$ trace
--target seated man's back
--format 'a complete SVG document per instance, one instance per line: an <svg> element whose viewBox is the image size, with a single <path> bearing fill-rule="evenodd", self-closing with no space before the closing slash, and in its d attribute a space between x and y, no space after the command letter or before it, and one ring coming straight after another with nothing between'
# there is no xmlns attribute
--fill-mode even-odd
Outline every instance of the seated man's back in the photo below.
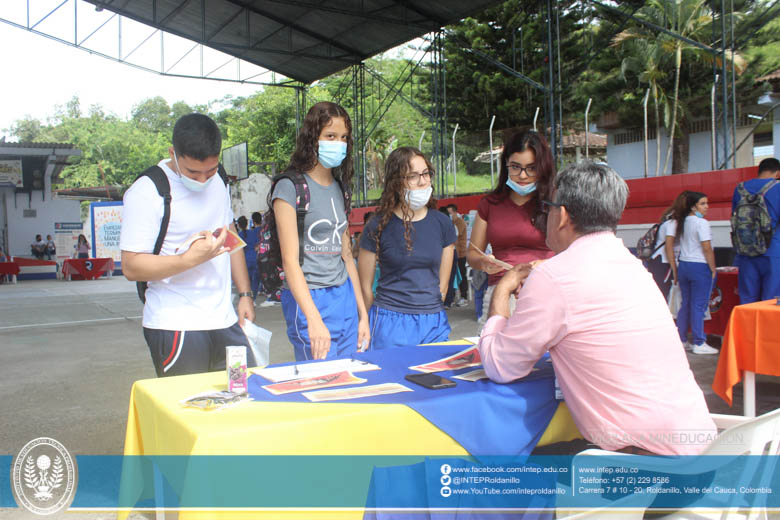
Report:
<svg viewBox="0 0 780 520"><path fill-rule="evenodd" d="M588 440L606 449L634 446L659 454L690 454L699 452L714 438L715 430L702 393L693 376L675 326L666 304L651 276L610 230L578 235L553 257L532 270L519 294L514 314L508 319L497 314L486 324L480 346L485 369L493 380L508 381L525 376L537 360L549 349L565 400L579 429ZM555 232L548 223L548 243Z"/></svg>

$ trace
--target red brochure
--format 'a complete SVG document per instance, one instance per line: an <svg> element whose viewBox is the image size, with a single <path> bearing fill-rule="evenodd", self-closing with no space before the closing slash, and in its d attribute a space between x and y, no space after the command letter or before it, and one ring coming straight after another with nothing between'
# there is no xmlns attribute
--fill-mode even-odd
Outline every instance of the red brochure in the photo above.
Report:
<svg viewBox="0 0 780 520"><path fill-rule="evenodd" d="M350 371L343 371L338 373L293 380L264 386L262 387L274 395L278 395L309 390L316 390L330 387L364 383L366 379L355 377Z"/></svg>
<svg viewBox="0 0 780 520"><path fill-rule="evenodd" d="M473 346L446 358L429 363L410 367L411 370L428 373L451 370L456 370L469 367L481 366L481 359L477 345Z"/></svg>

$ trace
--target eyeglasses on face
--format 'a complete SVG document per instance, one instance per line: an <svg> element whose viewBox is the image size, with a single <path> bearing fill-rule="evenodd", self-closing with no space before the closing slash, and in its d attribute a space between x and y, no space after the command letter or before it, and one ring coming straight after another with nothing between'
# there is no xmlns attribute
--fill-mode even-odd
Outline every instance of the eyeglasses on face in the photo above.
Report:
<svg viewBox="0 0 780 520"><path fill-rule="evenodd" d="M411 185L420 184L421 179L430 182L434 176L434 172L430 170L427 170L421 173L414 173L404 176L403 178L407 183Z"/></svg>
<svg viewBox="0 0 780 520"><path fill-rule="evenodd" d="M544 199L545 200L541 200L542 208L542 212L546 214L547 213L549 212L550 207L553 207L560 208L564 206L564 204L558 203L548 200Z"/></svg>
<svg viewBox="0 0 780 520"><path fill-rule="evenodd" d="M535 178L537 175L536 166L532 164L533 165L524 166L518 163L510 162L506 164L510 176L516 177L520 177L522 173L525 173L526 177L531 178Z"/></svg>

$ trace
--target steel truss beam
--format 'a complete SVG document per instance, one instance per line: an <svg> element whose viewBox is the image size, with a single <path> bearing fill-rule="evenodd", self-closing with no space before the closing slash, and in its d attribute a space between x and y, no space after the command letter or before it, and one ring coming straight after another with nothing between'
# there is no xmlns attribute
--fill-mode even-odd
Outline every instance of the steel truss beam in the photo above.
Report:
<svg viewBox="0 0 780 520"><path fill-rule="evenodd" d="M164 31L154 30L130 51L123 53L122 22L126 17L113 13L96 28L79 40L78 26L84 26L83 16L86 10L98 10L95 6L80 0L64 0L36 20L30 19L30 7L37 0L26 0L27 18L24 23L4 18L0 7L0 21L12 26L88 52L116 62L125 64L141 70L172 77L191 78L266 86L297 87L300 83L293 83L285 78L281 81L276 81L276 73L270 70L249 76L241 73L242 64L245 70L252 70L260 67L226 54L223 63L209 72L204 72L203 50L206 42L194 43L192 47L182 54L177 52L174 56L167 50ZM73 36L67 38L47 32L42 26L43 22L55 14L69 8L73 10ZM158 64L132 62L128 60L136 51L155 37L159 38L160 58ZM200 51L199 70L191 73L175 73L171 71L196 48ZM85 44L99 34L106 34L116 42L114 48L110 49L89 48ZM235 64L235 71L222 77L213 76L217 71L225 69L230 64ZM257 76L270 75L272 81L258 81ZM183 9L191 0L185 0L174 11ZM170 67L165 66L166 61L174 63ZM111 22L116 19L116 26Z"/></svg>

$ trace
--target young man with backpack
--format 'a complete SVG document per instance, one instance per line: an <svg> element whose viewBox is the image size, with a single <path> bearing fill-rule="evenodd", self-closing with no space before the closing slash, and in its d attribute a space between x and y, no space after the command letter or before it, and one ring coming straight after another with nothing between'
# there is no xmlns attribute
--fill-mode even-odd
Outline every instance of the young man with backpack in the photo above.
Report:
<svg viewBox="0 0 780 520"><path fill-rule="evenodd" d="M225 176L218 172L222 138L216 123L205 115L190 114L179 118L174 127L170 156L143 173L125 193L120 244L123 272L128 280L149 282L148 289L139 284L139 294L145 301L143 316L144 335L158 376L171 376L225 369L225 346L248 346L248 341L240 326L247 320L253 321L255 316L252 295L244 254L229 254L225 244L229 227L235 233L229 192ZM231 277L239 292L238 315L231 304ZM203 236L187 246L181 245L196 235ZM251 350L247 349L249 367L254 365Z"/></svg>
<svg viewBox="0 0 780 520"><path fill-rule="evenodd" d="M732 201L732 242L736 252L735 265L739 266L738 289L741 304L770 299L780 295L780 234L777 229L780 216L780 162L775 158L766 158L759 163L757 178L739 184L735 189Z"/></svg>

